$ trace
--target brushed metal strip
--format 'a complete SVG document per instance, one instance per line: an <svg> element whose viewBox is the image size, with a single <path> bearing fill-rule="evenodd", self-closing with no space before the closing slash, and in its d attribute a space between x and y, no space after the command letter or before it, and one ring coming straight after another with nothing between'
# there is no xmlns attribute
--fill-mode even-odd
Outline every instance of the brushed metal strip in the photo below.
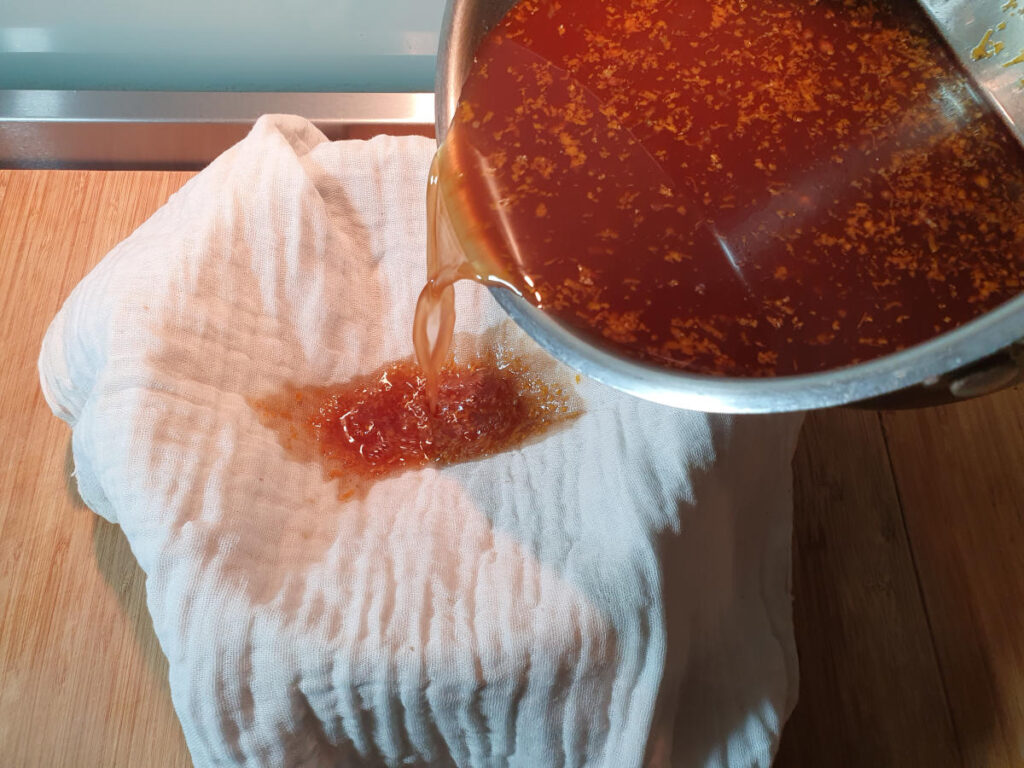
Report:
<svg viewBox="0 0 1024 768"><path fill-rule="evenodd" d="M0 90L0 168L192 169L204 166L225 149L242 138L260 115L270 113L299 114L311 120L331 139L366 138L381 134L434 136L434 96L430 93L249 93L116 91L50 91Z"/></svg>

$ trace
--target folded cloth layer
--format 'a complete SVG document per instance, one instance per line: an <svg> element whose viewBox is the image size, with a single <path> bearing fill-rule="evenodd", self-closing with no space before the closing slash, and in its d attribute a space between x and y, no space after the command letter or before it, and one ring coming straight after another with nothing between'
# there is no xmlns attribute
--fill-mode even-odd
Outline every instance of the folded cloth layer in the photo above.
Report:
<svg viewBox="0 0 1024 768"><path fill-rule="evenodd" d="M586 413L566 428L516 450L469 463L412 471L378 482L362 497L342 502L318 466L292 459L247 402L283 386L341 382L412 354L410 323L424 271L424 190L433 147L428 139L379 137L367 142L330 142L311 124L297 117L267 116L240 142L193 179L78 284L46 334L39 363L43 391L53 411L70 424L79 491L93 511L121 525L147 580L148 607L170 667L170 691L196 766L511 765L515 766L768 765L796 696L796 664L788 583L791 500L790 462L800 421L796 416L726 417L668 409L632 398L585 379L577 385ZM458 285L458 328L473 344L533 348L479 285Z"/></svg>

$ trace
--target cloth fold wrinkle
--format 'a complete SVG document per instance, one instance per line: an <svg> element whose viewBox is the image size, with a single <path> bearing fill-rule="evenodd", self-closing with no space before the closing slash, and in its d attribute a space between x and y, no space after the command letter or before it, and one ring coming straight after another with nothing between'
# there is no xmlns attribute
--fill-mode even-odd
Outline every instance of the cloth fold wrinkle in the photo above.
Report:
<svg viewBox="0 0 1024 768"><path fill-rule="evenodd" d="M317 465L291 459L246 401L284 386L340 382L411 354L411 315L424 275L424 188L433 148L428 139L390 137L331 143L301 117L267 116L106 257L76 288L46 333L39 362L42 388L53 411L73 426L73 450L81 496L96 512L121 525L147 578L148 608L169 664L172 698L196 766L385 765L531 766L768 765L795 697L796 676L789 591L790 461L801 419L791 416L740 418L672 410L628 397L584 378L577 386L586 412L570 426L508 453L441 469L430 467L379 481L363 498L341 502ZM494 345L541 356L480 285L458 285L460 356Z"/></svg>

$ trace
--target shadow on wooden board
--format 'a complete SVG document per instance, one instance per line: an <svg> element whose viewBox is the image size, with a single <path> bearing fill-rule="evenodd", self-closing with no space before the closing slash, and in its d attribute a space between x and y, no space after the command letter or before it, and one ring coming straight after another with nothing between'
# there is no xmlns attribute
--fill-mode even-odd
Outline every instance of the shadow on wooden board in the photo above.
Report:
<svg viewBox="0 0 1024 768"><path fill-rule="evenodd" d="M794 545L794 611L801 668L800 702L784 732L777 765L787 768L916 767L940 768L962 765L960 757L890 467L878 414L851 410L832 410L808 415L794 462L795 498Z"/></svg>

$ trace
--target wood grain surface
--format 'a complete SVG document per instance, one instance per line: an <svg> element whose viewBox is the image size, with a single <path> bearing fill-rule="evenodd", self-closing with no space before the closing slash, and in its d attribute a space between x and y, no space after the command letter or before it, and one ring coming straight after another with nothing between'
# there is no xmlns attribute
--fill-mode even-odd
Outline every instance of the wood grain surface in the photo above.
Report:
<svg viewBox="0 0 1024 768"><path fill-rule="evenodd" d="M795 615L801 660L801 701L785 733L778 764L787 768L865 766L1024 766L1024 391L1016 391L936 410L883 414L837 409L808 417L795 463ZM145 608L145 581L119 528L94 517L74 493L68 428L49 413L38 388L35 362L46 326L79 279L189 177L189 173L0 171L0 499L0 765L18 768L173 767L191 765L170 700L166 666Z"/></svg>
<svg viewBox="0 0 1024 768"><path fill-rule="evenodd" d="M16 768L150 766L154 768L192 765L170 701L166 662L159 649L145 605L145 584L120 529L96 517L80 502L71 479L70 430L50 414L39 389L36 362L44 330L74 286L107 251L147 217L188 177L180 173L0 172L0 327L3 333L0 384L0 742L0 765Z"/></svg>
<svg viewBox="0 0 1024 768"><path fill-rule="evenodd" d="M1019 390L947 408L884 416L883 423L931 628L966 766L1024 767L1024 395Z"/></svg>
<svg viewBox="0 0 1024 768"><path fill-rule="evenodd" d="M794 539L794 610L801 661L801 696L777 761L784 766L958 766L958 750L943 691L941 676L917 582L877 414L851 410L837 410L808 415L794 465L796 531Z"/></svg>

